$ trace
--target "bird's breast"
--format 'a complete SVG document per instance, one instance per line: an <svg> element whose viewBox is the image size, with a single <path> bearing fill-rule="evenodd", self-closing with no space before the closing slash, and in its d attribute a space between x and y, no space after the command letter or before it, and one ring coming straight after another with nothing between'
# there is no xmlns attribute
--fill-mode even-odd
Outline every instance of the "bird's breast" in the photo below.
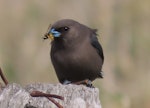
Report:
<svg viewBox="0 0 150 108"><path fill-rule="evenodd" d="M78 59L76 55L76 58L73 53L74 52L70 52L63 50L64 51L58 50L60 51L54 51L56 52L51 51L51 56L52 62L56 62L58 66L59 65L66 66L72 64L72 62L74 62Z"/></svg>

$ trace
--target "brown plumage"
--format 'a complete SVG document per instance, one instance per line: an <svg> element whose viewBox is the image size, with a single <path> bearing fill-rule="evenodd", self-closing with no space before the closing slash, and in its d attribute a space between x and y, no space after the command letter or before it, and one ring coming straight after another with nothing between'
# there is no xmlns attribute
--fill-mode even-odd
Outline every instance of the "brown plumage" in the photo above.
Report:
<svg viewBox="0 0 150 108"><path fill-rule="evenodd" d="M97 37L96 30L90 28L73 20L69 19L63 19L65 20L60 20L56 22L51 26L49 32L45 35L44 39L46 39L49 37L53 36L54 38L51 43L51 50L50 54L52 62L58 78L61 83L65 83L67 81L73 82L77 82L83 80L88 79L91 81L95 80L97 78L103 78L102 71L102 67L104 59L102 47L98 41Z"/></svg>

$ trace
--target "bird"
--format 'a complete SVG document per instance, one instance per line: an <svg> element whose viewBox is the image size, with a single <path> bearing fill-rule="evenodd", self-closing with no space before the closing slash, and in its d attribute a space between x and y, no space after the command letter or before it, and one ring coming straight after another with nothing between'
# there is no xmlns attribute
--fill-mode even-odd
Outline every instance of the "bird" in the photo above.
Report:
<svg viewBox="0 0 150 108"><path fill-rule="evenodd" d="M102 68L104 61L104 56L102 47L98 40L97 35L97 29L92 29L87 26L76 21L72 19L62 19L57 21L53 24L49 26L47 33L45 34L43 38L44 40L50 38L51 40L51 46L50 57L57 76L60 83L65 84L80 82L85 81L87 86L90 85L91 87L93 81L98 78L103 78L103 73Z"/></svg>

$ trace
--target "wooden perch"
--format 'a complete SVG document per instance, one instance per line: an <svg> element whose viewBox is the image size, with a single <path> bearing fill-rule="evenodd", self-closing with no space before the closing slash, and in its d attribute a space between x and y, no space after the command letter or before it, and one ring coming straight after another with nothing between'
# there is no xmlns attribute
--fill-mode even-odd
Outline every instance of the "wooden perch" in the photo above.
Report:
<svg viewBox="0 0 150 108"><path fill-rule="evenodd" d="M71 84L67 85L57 84L43 84L41 83L31 84L24 87L22 87L18 84L12 83L14 84L8 84L4 89L0 91L0 108L57 108L57 106L53 103L48 100L48 98L42 97L33 97L29 94L33 91L40 91L44 93L53 94L58 95L64 97L64 100L56 99L54 100L63 106L63 108L101 108L101 106L99 98L99 90L96 88L92 88L86 87L82 85L75 85Z"/></svg>

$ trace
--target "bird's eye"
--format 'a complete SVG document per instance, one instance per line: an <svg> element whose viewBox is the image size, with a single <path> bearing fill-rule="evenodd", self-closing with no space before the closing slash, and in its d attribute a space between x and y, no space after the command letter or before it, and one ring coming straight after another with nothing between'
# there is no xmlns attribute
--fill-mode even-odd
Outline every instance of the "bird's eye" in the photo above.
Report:
<svg viewBox="0 0 150 108"><path fill-rule="evenodd" d="M64 30L67 31L68 31L69 28L68 27L64 27Z"/></svg>

